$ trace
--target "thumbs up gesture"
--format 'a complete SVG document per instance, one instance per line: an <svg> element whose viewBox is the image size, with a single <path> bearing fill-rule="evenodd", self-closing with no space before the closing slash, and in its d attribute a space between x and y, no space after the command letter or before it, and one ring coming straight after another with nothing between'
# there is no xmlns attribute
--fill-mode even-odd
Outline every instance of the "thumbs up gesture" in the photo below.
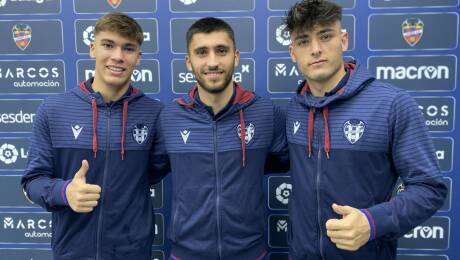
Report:
<svg viewBox="0 0 460 260"><path fill-rule="evenodd" d="M333 211L343 217L340 219L329 219L326 223L327 235L336 246L341 249L351 251L355 251L368 242L370 235L370 228L369 223L365 215L358 209L348 206L344 206L333 204L332 207Z"/></svg>
<svg viewBox="0 0 460 260"><path fill-rule="evenodd" d="M101 187L97 185L87 184L86 181L86 175L88 171L89 167L87 160L83 160L82 163L81 168L75 173L74 177L67 187L65 192L70 207L76 212L81 213L85 213L90 212L97 206L101 191Z"/></svg>

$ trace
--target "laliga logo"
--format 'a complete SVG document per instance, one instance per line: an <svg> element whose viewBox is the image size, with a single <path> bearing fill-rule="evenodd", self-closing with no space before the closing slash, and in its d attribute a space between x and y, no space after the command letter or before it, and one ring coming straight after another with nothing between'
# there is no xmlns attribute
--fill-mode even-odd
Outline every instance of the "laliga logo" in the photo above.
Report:
<svg viewBox="0 0 460 260"><path fill-rule="evenodd" d="M292 184L284 183L283 183L277 187L275 192L276 194L276 199L282 203L282 204L286 205L288 204L290 195L292 191Z"/></svg>
<svg viewBox="0 0 460 260"><path fill-rule="evenodd" d="M107 0L107 3L114 9L118 8L122 1L123 0Z"/></svg>
<svg viewBox="0 0 460 260"><path fill-rule="evenodd" d="M26 24L15 24L12 29L13 39L16 45L20 50L24 51L29 45L31 41L32 37L32 30L30 26Z"/></svg>
<svg viewBox="0 0 460 260"><path fill-rule="evenodd" d="M0 147L0 161L8 165L9 164L15 163L19 154L18 151L14 145L6 143L5 143L1 146Z"/></svg>
<svg viewBox="0 0 460 260"><path fill-rule="evenodd" d="M281 44L284 46L287 46L291 44L290 35L289 31L286 30L286 25L284 24L282 25L280 25L276 30L276 40Z"/></svg>
<svg viewBox="0 0 460 260"><path fill-rule="evenodd" d="M194 4L199 0L178 0L185 5L190 5Z"/></svg>
<svg viewBox="0 0 460 260"><path fill-rule="evenodd" d="M94 26L88 26L83 32L83 41L88 47L94 40Z"/></svg>
<svg viewBox="0 0 460 260"><path fill-rule="evenodd" d="M2 7L6 5L7 0L0 0L0 7Z"/></svg>
<svg viewBox="0 0 460 260"><path fill-rule="evenodd" d="M412 47L416 45L421 39L423 32L424 24L422 20L418 18L409 18L405 20L404 20L401 26L402 26L402 34L406 42Z"/></svg>

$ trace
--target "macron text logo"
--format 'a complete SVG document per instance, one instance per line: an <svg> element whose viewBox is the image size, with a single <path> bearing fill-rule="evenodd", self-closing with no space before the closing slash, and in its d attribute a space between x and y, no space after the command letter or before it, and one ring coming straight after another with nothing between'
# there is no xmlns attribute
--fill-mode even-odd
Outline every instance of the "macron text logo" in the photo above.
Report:
<svg viewBox="0 0 460 260"><path fill-rule="evenodd" d="M417 80L426 79L449 79L449 69L447 66L443 66L420 66L418 67L414 66L410 66L406 67L402 66L395 67L389 66L378 66L376 69L377 79L396 79L400 80L405 79L419 79Z"/></svg>

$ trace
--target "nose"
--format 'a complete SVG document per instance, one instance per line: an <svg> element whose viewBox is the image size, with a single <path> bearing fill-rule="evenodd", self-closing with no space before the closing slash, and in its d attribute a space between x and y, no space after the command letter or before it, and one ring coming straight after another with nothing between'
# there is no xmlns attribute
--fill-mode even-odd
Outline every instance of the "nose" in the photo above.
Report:
<svg viewBox="0 0 460 260"><path fill-rule="evenodd" d="M114 48L112 52L111 59L119 63L123 62L124 58L124 56L122 48L118 47L116 48Z"/></svg>
<svg viewBox="0 0 460 260"><path fill-rule="evenodd" d="M319 40L314 38L314 39L311 40L311 55L313 56L317 56L321 55L322 51L322 47L320 42Z"/></svg>
<svg viewBox="0 0 460 260"><path fill-rule="evenodd" d="M218 66L219 62L218 56L213 52L210 52L209 56L208 57L207 64L209 67L213 67L214 68Z"/></svg>

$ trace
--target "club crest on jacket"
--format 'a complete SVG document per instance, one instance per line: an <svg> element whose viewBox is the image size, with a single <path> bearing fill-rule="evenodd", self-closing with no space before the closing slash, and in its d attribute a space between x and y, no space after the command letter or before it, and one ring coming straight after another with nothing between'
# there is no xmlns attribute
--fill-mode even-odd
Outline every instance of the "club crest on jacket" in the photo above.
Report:
<svg viewBox="0 0 460 260"><path fill-rule="evenodd" d="M365 124L363 121L356 119L351 119L347 121L346 121L343 126L343 130L345 138L352 144L355 144L363 135L365 128Z"/></svg>
<svg viewBox="0 0 460 260"><path fill-rule="evenodd" d="M251 141L255 134L255 126L251 123L245 127L245 135L244 139L246 144L247 144ZM240 123L237 127L237 133L239 138L241 138L241 125Z"/></svg>
<svg viewBox="0 0 460 260"><path fill-rule="evenodd" d="M146 125L142 124L137 124L133 126L132 134L134 139L138 144L142 144L146 139L147 141L148 133L148 128Z"/></svg>

